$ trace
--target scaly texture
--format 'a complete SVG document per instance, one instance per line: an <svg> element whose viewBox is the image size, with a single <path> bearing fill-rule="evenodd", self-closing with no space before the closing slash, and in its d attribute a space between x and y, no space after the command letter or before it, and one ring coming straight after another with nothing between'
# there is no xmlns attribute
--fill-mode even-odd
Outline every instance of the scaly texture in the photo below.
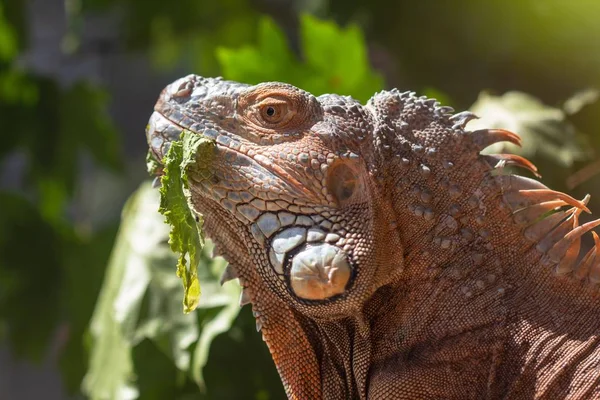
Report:
<svg viewBox="0 0 600 400"><path fill-rule="evenodd" d="M156 160L162 160L166 145L185 129L216 140L210 177L189 174L189 186L194 209L205 216L205 229L229 264L222 281L238 278L243 288L241 304L250 303L290 399L588 399L600 397L600 311L597 286L600 281L600 242L594 232L595 247L580 255L581 236L600 224L600 220L578 224L588 199L580 201L527 178L505 173L504 165L516 165L537 173L536 167L524 158L509 154L479 155L482 149L501 140L520 144L518 135L501 129L466 131L464 126L476 116L468 112L454 114L452 109L410 92L386 91L375 94L365 107L349 97L334 95L315 96L284 83L265 83L254 86L191 75L169 85L161 95L150 120L147 141Z"/></svg>

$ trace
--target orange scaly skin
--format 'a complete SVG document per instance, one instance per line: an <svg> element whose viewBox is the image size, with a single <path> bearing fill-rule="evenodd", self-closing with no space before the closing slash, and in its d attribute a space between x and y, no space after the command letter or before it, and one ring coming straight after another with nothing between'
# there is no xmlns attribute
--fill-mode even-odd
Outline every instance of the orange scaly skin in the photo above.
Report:
<svg viewBox="0 0 600 400"><path fill-rule="evenodd" d="M597 285L600 281L600 240L587 254L580 254L580 237L600 224L600 220L579 226L579 216L587 204L529 179L504 173L503 165L516 165L538 172L529 161L514 155L480 156L480 150L498 141L521 142L516 134L496 129L467 132L464 125L475 116L467 112L456 114L432 100L395 90L376 93L365 107L349 97L334 95L315 96L283 83L266 83L255 86L190 75L166 87L157 103L147 131L149 147L158 161L183 128L216 140L212 178L190 177L193 208L205 216L205 230L230 264L222 280L238 279L243 287L242 304L250 303L290 399L600 399L600 308Z"/></svg>

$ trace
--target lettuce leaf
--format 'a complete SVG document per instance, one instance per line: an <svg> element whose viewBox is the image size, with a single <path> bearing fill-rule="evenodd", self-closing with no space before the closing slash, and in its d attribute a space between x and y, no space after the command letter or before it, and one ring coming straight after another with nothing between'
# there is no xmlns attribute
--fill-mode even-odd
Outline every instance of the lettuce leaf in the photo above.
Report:
<svg viewBox="0 0 600 400"><path fill-rule="evenodd" d="M184 290L183 307L184 314L194 310L198 305L201 292L197 269L200 254L205 242L203 231L203 217L192 210L189 203L188 172L204 177L210 177L209 167L211 163L214 147L214 141L192 132L183 130L180 141L173 141L163 160L164 174L161 178L160 199L159 212L165 216L165 222L171 226L169 237L169 243L171 250L179 254L177 265L177 275L182 281Z"/></svg>

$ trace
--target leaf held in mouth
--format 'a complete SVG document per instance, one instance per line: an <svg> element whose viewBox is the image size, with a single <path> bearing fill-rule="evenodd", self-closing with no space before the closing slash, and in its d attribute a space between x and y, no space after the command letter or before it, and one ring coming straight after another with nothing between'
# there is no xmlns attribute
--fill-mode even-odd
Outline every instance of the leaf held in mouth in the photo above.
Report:
<svg viewBox="0 0 600 400"><path fill-rule="evenodd" d="M168 151L163 160L164 172L161 179L159 212L165 216L165 222L171 226L169 237L169 243L172 250L179 254L177 266L177 275L181 278L184 289L183 308L184 313L188 313L194 310L198 305L201 292L197 271L200 253L204 245L203 222L203 216L194 212L189 205L188 174L192 173L202 176L210 175L209 168L215 145L213 141L195 133L184 130L180 136L181 140L172 142Z"/></svg>

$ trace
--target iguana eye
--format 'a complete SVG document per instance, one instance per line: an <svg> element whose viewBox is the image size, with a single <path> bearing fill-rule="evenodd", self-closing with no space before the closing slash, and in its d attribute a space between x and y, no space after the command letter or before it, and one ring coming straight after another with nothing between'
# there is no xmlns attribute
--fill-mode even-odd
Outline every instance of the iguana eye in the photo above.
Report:
<svg viewBox="0 0 600 400"><path fill-rule="evenodd" d="M280 126L288 122L295 114L293 108L285 99L271 98L267 98L259 103L258 107L260 115L260 121L268 126L276 125Z"/></svg>
<svg viewBox="0 0 600 400"><path fill-rule="evenodd" d="M290 132L305 132L316 122L322 118L323 112L321 105L314 96L290 85L274 82L257 85L249 88L242 92L237 99L236 109L237 113L236 119L246 126L250 126L249 133L267 136L274 134L284 134Z"/></svg>

